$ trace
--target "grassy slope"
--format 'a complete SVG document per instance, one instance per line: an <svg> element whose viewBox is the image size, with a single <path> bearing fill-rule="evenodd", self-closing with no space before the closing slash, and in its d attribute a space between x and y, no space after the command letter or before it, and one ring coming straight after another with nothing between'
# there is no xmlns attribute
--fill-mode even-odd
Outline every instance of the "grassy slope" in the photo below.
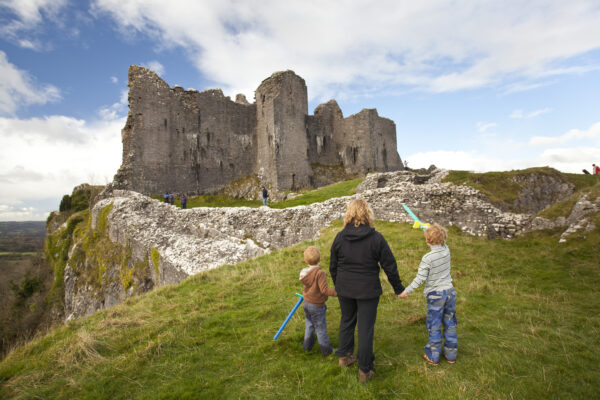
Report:
<svg viewBox="0 0 600 400"><path fill-rule="evenodd" d="M518 198L521 187L515 180L516 177L533 173L553 177L558 181L569 182L575 185L576 192L572 198L564 202L557 203L550 211L540 215L550 218L555 218L558 216L567 216L582 192L589 192L592 187L598 188L600 180L591 175L573 174L562 173L554 169L547 167L538 167L522 170L518 170L498 172L476 173L465 171L451 171L443 181L461 185L467 185L476 188L487 197L493 204L503 205L512 211L512 202Z"/></svg>
<svg viewBox="0 0 600 400"><path fill-rule="evenodd" d="M405 300L396 299L385 279L375 332L376 376L367 386L357 383L358 367L340 369L334 356L323 359L316 348L307 354L302 350L303 312L297 313L277 342L271 339L296 300L294 293L301 290L297 275L302 266L302 253L306 243L233 266L227 266L192 277L177 286L166 287L65 326L21 348L0 363L0 398L364 398L368 399L391 398L594 398L600 396L598 362L600 319L597 289L600 284L600 267L597 255L600 239L598 230L587 234L587 238L557 245L559 233L544 233L508 241L490 241L450 231L449 245L453 253L453 275L458 293L459 362L453 366L443 362L439 368L427 366L419 359L426 341L424 297L417 292ZM409 229L409 225L378 222L376 227L384 234L398 259L400 275L406 285L414 277L420 256L427 251L421 231ZM328 329L333 345L337 345L337 325L340 314L336 298L328 301ZM322 266L328 266L328 250L339 224L313 243L322 250Z"/></svg>
<svg viewBox="0 0 600 400"><path fill-rule="evenodd" d="M273 208L281 209L301 205L306 205L318 202L322 202L331 198L345 196L353 195L357 186L362 182L364 178L358 178L356 179L340 182L302 193L292 199L279 202L270 202L269 206ZM199 196L193 196L188 199L187 208L202 207L239 207L243 206L255 208L262 206L262 200L249 200L232 198L224 195L201 195ZM178 197L173 200L176 206L181 207L180 199ZM153 199L163 200L162 195L153 195Z"/></svg>

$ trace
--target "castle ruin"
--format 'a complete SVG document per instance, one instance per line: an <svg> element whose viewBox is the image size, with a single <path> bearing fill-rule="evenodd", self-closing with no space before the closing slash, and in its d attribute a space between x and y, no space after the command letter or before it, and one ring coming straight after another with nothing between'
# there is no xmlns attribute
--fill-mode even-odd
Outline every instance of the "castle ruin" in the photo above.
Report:
<svg viewBox="0 0 600 400"><path fill-rule="evenodd" d="M224 96L220 89L202 91L186 90L178 86L171 87L152 71L146 68L133 65L129 68L129 115L122 131L123 151L122 164L114 179L113 187L132 190L146 194L159 194L167 191L194 194L216 194L232 181L255 174L263 184L276 191L296 189L315 186L313 166L343 167L345 174L365 174L371 171L392 171L402 169L402 163L397 151L395 124L392 120L380 117L375 109L366 109L345 119L335 100L319 105L312 116L308 114L307 88L304 80L292 71L276 72L260 84L255 93L255 103L250 104L243 95L237 95L236 102Z"/></svg>

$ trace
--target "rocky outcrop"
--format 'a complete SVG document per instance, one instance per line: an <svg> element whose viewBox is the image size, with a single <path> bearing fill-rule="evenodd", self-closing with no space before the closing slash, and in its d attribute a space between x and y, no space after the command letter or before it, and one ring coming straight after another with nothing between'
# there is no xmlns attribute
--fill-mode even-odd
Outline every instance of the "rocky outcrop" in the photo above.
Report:
<svg viewBox="0 0 600 400"><path fill-rule="evenodd" d="M524 213L533 214L540 212L549 206L557 202L569 199L574 192L575 186L571 183L566 181L565 178L558 174L554 176L546 174L532 173L515 177L515 181L522 189L518 192L518 197L511 205L511 209Z"/></svg>
<svg viewBox="0 0 600 400"><path fill-rule="evenodd" d="M369 174L358 187L354 196L330 199L324 202L284 209L258 208L198 208L183 210L135 192L123 190L107 190L91 211L90 233L77 239L70 251L65 276L67 315L76 318L117 303L128 297L167 284L176 283L188 276L226 264L231 264L318 237L320 231L334 220L341 219L350 200L359 196L370 203L378 220L413 223L401 204L406 204L423 222L436 223L446 226L456 226L465 233L483 237L509 239L533 230L549 227L545 220L526 214L506 212L493 205L477 189L441 182L447 171L430 169L418 174L408 171ZM567 238L571 231L593 229L592 219L585 219L600 210L600 197L592 202L583 197L577 204L568 218L563 218L565 226L569 227L563 236ZM82 251L89 241L95 241L95 247Z"/></svg>

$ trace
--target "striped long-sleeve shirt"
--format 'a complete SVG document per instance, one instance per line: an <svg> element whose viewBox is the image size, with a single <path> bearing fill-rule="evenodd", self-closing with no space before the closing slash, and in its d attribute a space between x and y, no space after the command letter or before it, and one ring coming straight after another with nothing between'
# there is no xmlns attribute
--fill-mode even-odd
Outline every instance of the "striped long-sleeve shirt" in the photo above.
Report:
<svg viewBox="0 0 600 400"><path fill-rule="evenodd" d="M406 292L410 293L416 289L426 281L424 292L425 296L430 292L436 290L444 290L453 288L450 272L451 267L450 262L450 252L448 247L445 245L431 246L431 251L423 256L418 269L417 275L411 284L406 288Z"/></svg>

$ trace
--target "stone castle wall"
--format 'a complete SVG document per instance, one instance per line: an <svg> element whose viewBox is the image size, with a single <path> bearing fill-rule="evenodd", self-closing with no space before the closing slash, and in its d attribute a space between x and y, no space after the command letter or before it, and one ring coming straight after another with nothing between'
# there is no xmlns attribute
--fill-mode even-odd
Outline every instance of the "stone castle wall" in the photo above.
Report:
<svg viewBox="0 0 600 400"><path fill-rule="evenodd" d="M274 190L291 190L314 186L312 164L343 166L348 174L362 174L372 171L392 171L403 168L396 149L396 134L394 121L379 117L375 109L365 110L344 119L339 106L333 100L316 108L313 116L308 115L307 87L304 80L292 71L277 72L263 81L256 91L256 103L249 104L243 95L237 95L235 103L218 89L201 92L170 86L149 69L133 65L129 70L129 101L130 109L126 124L122 131L123 147L123 162L113 182L113 188L133 190L145 194L158 194L166 192L197 194L215 194L231 181L248 175L257 174L261 182Z"/></svg>

